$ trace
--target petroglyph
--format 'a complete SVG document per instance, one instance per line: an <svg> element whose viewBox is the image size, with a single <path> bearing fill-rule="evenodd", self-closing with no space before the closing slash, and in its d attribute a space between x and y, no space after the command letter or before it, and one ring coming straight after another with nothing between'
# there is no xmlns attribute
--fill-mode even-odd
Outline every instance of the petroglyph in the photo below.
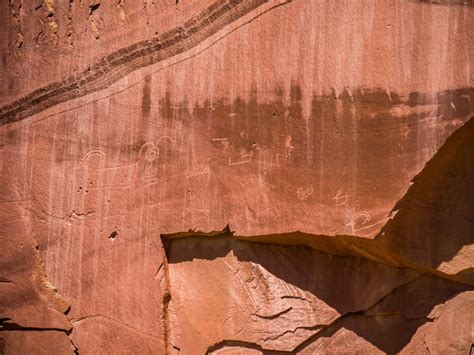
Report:
<svg viewBox="0 0 474 355"><path fill-rule="evenodd" d="M302 201L304 201L308 199L314 192L314 189L312 185L310 185L310 186L306 188L300 187L297 191L297 198Z"/></svg>
<svg viewBox="0 0 474 355"><path fill-rule="evenodd" d="M261 224L265 223L269 216L271 216L271 209L269 208L261 209L256 211L256 210L251 207L247 204L246 214L256 222L260 224Z"/></svg>
<svg viewBox="0 0 474 355"><path fill-rule="evenodd" d="M210 209L210 191L211 171L209 163L210 159L209 156L200 163L194 163L186 174L186 188L184 200L184 215L194 212L198 212L208 216Z"/></svg>
<svg viewBox="0 0 474 355"><path fill-rule="evenodd" d="M229 148L229 139L227 138L213 138L212 141L218 143L222 148L227 149Z"/></svg>
<svg viewBox="0 0 474 355"><path fill-rule="evenodd" d="M167 136L163 136L158 139L156 143L152 142L148 142L143 145L140 150L139 153L136 172L141 178L141 179L146 185L157 182L157 176L159 171L158 166L159 159L160 155L160 145L166 143L173 143L172 137ZM138 181L136 182L140 185Z"/></svg>
<svg viewBox="0 0 474 355"><path fill-rule="evenodd" d="M275 164L277 167L281 167L282 166L281 157L282 157L281 154L277 153L275 155Z"/></svg>
<svg viewBox="0 0 474 355"><path fill-rule="evenodd" d="M104 167L105 159L105 154L103 151L99 150L91 150L93 151L89 151L79 163L75 169L84 168L97 170Z"/></svg>
<svg viewBox="0 0 474 355"><path fill-rule="evenodd" d="M210 174L210 167L209 163L210 161L210 157L205 158L202 163L198 163L193 165L186 174L188 178L198 175L206 174L206 175Z"/></svg>
<svg viewBox="0 0 474 355"><path fill-rule="evenodd" d="M346 226L350 227L353 231L356 231L365 228L367 228L367 224L371 219L371 218L370 214L366 211L361 211L356 213L351 217L350 221Z"/></svg>
<svg viewBox="0 0 474 355"><path fill-rule="evenodd" d="M77 172L75 179L78 185L77 192L82 194L86 202L97 201L102 207L106 209L105 215L100 216L104 219L114 216L122 216L138 201L146 196L147 201L151 201L155 195L146 195L144 189L156 185L159 181L159 166L161 154L161 149L169 148L173 148L174 141L168 136L163 136L153 142L151 141L145 143L141 146L136 159L127 164L117 165L107 163L106 155L104 151L100 150L91 150L78 162L75 168ZM87 175L82 175L84 170Z"/></svg>
<svg viewBox="0 0 474 355"><path fill-rule="evenodd" d="M333 197L334 202L335 200L335 205L339 207L344 206L347 204L349 197L350 196L346 193L343 193L342 190L338 190L337 194Z"/></svg>
<svg viewBox="0 0 474 355"><path fill-rule="evenodd" d="M294 146L292 144L292 138L291 136L287 136L285 140L285 155L288 159L290 157L294 149Z"/></svg>
<svg viewBox="0 0 474 355"><path fill-rule="evenodd" d="M239 161L238 158L235 160L231 158L233 157L229 157L228 164L228 165L232 166L233 165L238 165L250 163L252 159L253 155L253 151L249 153L241 154Z"/></svg>
<svg viewBox="0 0 474 355"><path fill-rule="evenodd" d="M400 133L402 134L405 140L408 139L409 134L411 131L411 130L408 125L409 124L402 124L404 125L400 125L399 128Z"/></svg>
<svg viewBox="0 0 474 355"><path fill-rule="evenodd" d="M352 234L353 233L359 232L363 230L369 230L372 228L385 222L385 218L378 221L369 224L372 218L370 214L366 211L361 211L356 213L352 216L350 222L345 226L350 228ZM367 234L368 235L371 233Z"/></svg>
<svg viewBox="0 0 474 355"><path fill-rule="evenodd" d="M124 165L107 166L106 161L106 154L101 150L92 150L87 153L79 162L75 168L75 170L81 169L81 168L98 171L103 170L110 170L127 169L134 166L137 163L132 163Z"/></svg>
<svg viewBox="0 0 474 355"><path fill-rule="evenodd" d="M143 164L142 175L143 180L148 183L154 181L158 172L158 168L155 162L159 157L160 152L159 147L152 142L146 142L141 148L139 154L139 163Z"/></svg>

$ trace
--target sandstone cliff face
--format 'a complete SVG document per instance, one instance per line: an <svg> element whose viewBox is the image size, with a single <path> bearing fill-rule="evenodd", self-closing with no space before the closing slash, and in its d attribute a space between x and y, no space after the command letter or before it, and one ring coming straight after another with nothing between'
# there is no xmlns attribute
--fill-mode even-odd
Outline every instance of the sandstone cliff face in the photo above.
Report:
<svg viewBox="0 0 474 355"><path fill-rule="evenodd" d="M472 0L354 0L350 1L260 0L11 0L0 3L0 168L0 354L46 353L243 354L275 353L306 354L345 353L470 353L473 344L474 274L474 35L474 9Z"/></svg>

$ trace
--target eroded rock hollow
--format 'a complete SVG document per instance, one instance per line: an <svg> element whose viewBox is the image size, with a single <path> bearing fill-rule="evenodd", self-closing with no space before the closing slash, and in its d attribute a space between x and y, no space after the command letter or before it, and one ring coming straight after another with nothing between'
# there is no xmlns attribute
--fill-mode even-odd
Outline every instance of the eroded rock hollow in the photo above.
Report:
<svg viewBox="0 0 474 355"><path fill-rule="evenodd" d="M474 321L474 8L473 0L336 0L11 0L0 2L0 346L0 354L466 354L472 352Z"/></svg>

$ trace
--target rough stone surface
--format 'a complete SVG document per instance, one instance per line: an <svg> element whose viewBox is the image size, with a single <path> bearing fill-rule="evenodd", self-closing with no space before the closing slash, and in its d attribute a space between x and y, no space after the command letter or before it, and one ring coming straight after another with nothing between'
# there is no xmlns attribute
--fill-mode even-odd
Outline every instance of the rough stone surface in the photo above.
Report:
<svg viewBox="0 0 474 355"><path fill-rule="evenodd" d="M472 350L474 295L474 118L474 5L472 0L361 0L341 1L269 0L12 0L0 2L0 316L0 353L169 354L350 353L467 353Z"/></svg>

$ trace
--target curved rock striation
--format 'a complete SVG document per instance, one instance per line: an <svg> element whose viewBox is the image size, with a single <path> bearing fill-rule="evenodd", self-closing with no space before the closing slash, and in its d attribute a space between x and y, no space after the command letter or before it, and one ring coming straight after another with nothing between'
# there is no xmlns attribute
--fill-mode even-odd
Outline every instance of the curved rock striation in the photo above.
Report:
<svg viewBox="0 0 474 355"><path fill-rule="evenodd" d="M237 0L220 0L213 3L198 15L190 19L183 24L159 35L158 37L145 40L123 48L102 58L99 62L90 65L87 70L79 74L71 76L60 82L55 82L34 91L9 104L0 108L0 124L5 124L16 121L42 111L57 104L86 95L105 88L124 77L131 72L143 67L156 63L185 52L203 42L229 24L269 1L267 0L253 0L249 1ZM288 1L272 3L270 7L281 5Z"/></svg>

